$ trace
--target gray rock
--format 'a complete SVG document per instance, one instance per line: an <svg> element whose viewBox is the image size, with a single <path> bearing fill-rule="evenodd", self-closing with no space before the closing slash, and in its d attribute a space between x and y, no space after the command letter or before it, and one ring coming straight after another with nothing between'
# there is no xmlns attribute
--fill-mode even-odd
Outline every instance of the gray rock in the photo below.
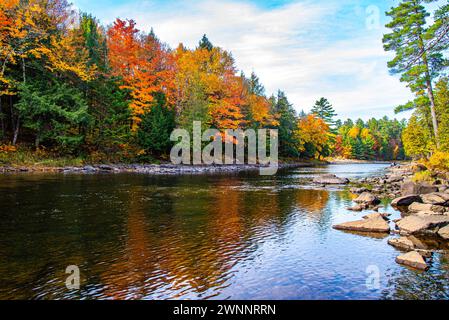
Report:
<svg viewBox="0 0 449 320"><path fill-rule="evenodd" d="M379 218L364 219L357 221L349 222L337 225L332 228L339 230L352 231L362 232L381 233L389 233L390 229L389 224L381 217Z"/></svg>
<svg viewBox="0 0 449 320"><path fill-rule="evenodd" d="M350 189L350 191L351 193L356 194L361 194L365 192L366 192L370 191L366 188L360 187L362 188L354 188L356 187Z"/></svg>
<svg viewBox="0 0 449 320"><path fill-rule="evenodd" d="M437 186L433 186L428 184L418 183L413 182L411 181L407 181L402 184L401 189L401 193L403 196L421 194L426 194L436 192L439 190Z"/></svg>
<svg viewBox="0 0 449 320"><path fill-rule="evenodd" d="M393 200L391 204L393 206L399 207L404 206L409 206L413 203L415 202L422 203L422 200L420 196L416 194L412 194L414 195L409 195L400 197Z"/></svg>
<svg viewBox="0 0 449 320"><path fill-rule="evenodd" d="M447 240L449 240L449 225L447 226L446 226L442 228L438 231L438 235L444 239Z"/></svg>
<svg viewBox="0 0 449 320"><path fill-rule="evenodd" d="M423 203L428 204L437 205L448 206L449 204L449 194L443 193L432 193L430 194L426 194L421 196L422 200Z"/></svg>
<svg viewBox="0 0 449 320"><path fill-rule="evenodd" d="M401 234L406 235L410 234L429 233L433 233L437 230L433 230L439 227L443 227L449 224L449 216L436 216L432 215L424 216L417 216L413 215L400 220L396 224L399 229Z"/></svg>
<svg viewBox="0 0 449 320"><path fill-rule="evenodd" d="M374 213L368 214L363 217L363 219L374 219L381 218L387 221L390 215L391 214L384 213L386 214L376 213L378 212Z"/></svg>
<svg viewBox="0 0 449 320"><path fill-rule="evenodd" d="M388 244L399 249L407 251L410 251L415 249L415 246L413 242L407 237L399 237L401 238L396 238L388 240Z"/></svg>
<svg viewBox="0 0 449 320"><path fill-rule="evenodd" d="M408 209L411 213L426 212L432 212L442 214L442 213L446 212L447 209L443 206L436 205L425 203L421 203L415 202L410 205Z"/></svg>
<svg viewBox="0 0 449 320"><path fill-rule="evenodd" d="M345 178L340 178L335 175L331 174L326 174L328 175L323 175L315 178L313 181L313 182L317 184L332 185L347 184L350 182L349 179Z"/></svg>
<svg viewBox="0 0 449 320"><path fill-rule="evenodd" d="M346 208L347 210L356 212L360 212L366 209L366 207L361 205L357 205L355 206Z"/></svg>
<svg viewBox="0 0 449 320"><path fill-rule="evenodd" d="M364 192L357 198L353 201L360 204L375 205L379 204L380 202L379 198L368 192Z"/></svg>
<svg viewBox="0 0 449 320"><path fill-rule="evenodd" d="M421 254L416 251L412 251L410 252L405 254L397 257L396 260L397 263L400 264L417 269L422 270L427 270L429 267L424 259Z"/></svg>

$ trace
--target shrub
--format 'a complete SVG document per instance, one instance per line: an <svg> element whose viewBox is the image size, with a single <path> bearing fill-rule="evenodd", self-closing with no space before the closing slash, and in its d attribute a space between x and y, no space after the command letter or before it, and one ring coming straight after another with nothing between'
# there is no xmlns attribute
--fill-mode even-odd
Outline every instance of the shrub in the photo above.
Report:
<svg viewBox="0 0 449 320"><path fill-rule="evenodd" d="M435 179L433 177L431 172L429 171L423 171L415 173L412 179L413 182L434 182Z"/></svg>
<svg viewBox="0 0 449 320"><path fill-rule="evenodd" d="M430 157L426 163L429 168L433 170L449 171L449 153L447 152L437 151Z"/></svg>

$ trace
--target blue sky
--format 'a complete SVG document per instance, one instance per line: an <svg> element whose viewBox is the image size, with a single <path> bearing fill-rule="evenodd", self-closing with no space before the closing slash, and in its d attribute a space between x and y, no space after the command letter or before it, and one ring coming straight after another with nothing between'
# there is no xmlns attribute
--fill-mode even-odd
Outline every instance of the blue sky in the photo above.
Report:
<svg viewBox="0 0 449 320"><path fill-rule="evenodd" d="M214 44L231 51L236 60L238 68L249 74L253 71L258 74L270 95L280 89L285 91L297 110L309 110L315 101L322 96L327 97L333 104L341 118L354 117L368 118L386 115L394 117L394 107L411 99L410 91L396 77L389 75L386 65L391 55L384 52L381 41L387 19L384 12L398 1L388 0L298 0L294 1L284 0L183 0L166 1L140 0L72 0L75 6L81 10L91 13L101 20L103 24L110 24L116 17L136 19L139 29L149 31L152 27L161 40L175 48L180 42L189 47L195 47L204 32ZM400 114L399 119L408 115Z"/></svg>

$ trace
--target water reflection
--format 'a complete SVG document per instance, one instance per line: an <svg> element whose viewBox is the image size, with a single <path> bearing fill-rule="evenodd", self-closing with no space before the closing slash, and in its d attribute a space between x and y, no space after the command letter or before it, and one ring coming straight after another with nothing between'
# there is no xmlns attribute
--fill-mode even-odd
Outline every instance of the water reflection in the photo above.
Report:
<svg viewBox="0 0 449 320"><path fill-rule="evenodd" d="M4 176L0 178L0 205L2 209L0 223L0 298L9 299L178 299L257 299L351 299L447 297L447 257L437 258L430 272L423 275L396 265L394 259L398 252L385 244L387 239L336 232L331 228L332 224L358 216L343 209L351 203L351 195L347 192L294 187L297 175L313 174L309 169L306 174L298 170L270 178L254 176L151 177L140 175L48 176ZM366 267L374 263L381 266L383 289L371 292L365 287ZM79 265L82 276L81 292L70 292L64 287L67 265ZM356 169L365 172L375 172L379 167Z"/></svg>

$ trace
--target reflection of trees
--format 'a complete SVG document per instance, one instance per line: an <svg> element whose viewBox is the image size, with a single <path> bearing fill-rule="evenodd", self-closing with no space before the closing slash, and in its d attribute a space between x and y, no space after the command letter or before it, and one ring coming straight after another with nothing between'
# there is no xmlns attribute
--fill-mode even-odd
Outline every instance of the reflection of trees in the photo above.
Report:
<svg viewBox="0 0 449 320"><path fill-rule="evenodd" d="M166 192L177 195L163 201L154 201L155 192L143 195L139 189L131 189L130 193L125 243L123 250L109 269L104 271L102 278L105 288L104 295L114 298L130 298L149 297L153 298L180 297L190 294L203 298L213 295L226 285L232 276L232 270L235 265L251 256L256 249L259 241L276 234L276 226L280 225L277 194L268 195L264 192L244 192L232 188L238 182L237 178L221 178L213 187L201 185L197 189L176 187ZM136 200L144 196L151 197L151 201L144 202Z"/></svg>
<svg viewBox="0 0 449 320"><path fill-rule="evenodd" d="M329 192L325 190L300 189L299 189L295 194L297 206L301 209L306 211L311 214L320 216L323 210L326 206L329 200Z"/></svg>

